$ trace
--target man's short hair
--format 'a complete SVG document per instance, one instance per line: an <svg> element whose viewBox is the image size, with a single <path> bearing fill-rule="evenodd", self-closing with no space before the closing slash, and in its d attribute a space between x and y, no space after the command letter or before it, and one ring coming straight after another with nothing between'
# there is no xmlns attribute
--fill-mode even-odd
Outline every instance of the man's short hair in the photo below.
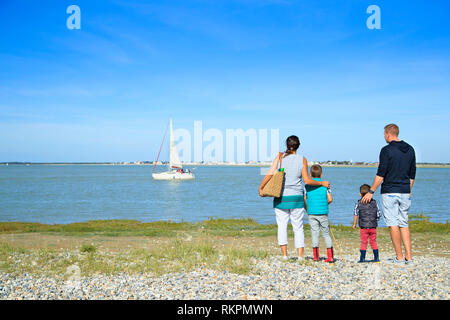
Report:
<svg viewBox="0 0 450 320"><path fill-rule="evenodd" d="M322 173L322 167L320 165L314 164L313 166L312 164L310 171L311 177L316 178L320 178L320 177Z"/></svg>
<svg viewBox="0 0 450 320"><path fill-rule="evenodd" d="M385 126L384 129L386 132L394 136L398 136L399 134L399 127L395 124L389 124Z"/></svg>
<svg viewBox="0 0 450 320"><path fill-rule="evenodd" d="M368 184L364 184L360 186L360 192L362 196L366 195L369 191L370 190L370 186Z"/></svg>

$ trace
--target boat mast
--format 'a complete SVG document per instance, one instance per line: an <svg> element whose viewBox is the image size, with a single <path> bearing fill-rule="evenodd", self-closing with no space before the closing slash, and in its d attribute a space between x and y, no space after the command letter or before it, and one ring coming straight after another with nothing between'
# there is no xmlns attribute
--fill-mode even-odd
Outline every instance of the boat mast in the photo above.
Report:
<svg viewBox="0 0 450 320"><path fill-rule="evenodd" d="M167 132L169 126L169 122L166 126L166 129L164 135L159 151L156 161L153 167L152 171L154 170L158 162L159 157L163 146L164 142Z"/></svg>

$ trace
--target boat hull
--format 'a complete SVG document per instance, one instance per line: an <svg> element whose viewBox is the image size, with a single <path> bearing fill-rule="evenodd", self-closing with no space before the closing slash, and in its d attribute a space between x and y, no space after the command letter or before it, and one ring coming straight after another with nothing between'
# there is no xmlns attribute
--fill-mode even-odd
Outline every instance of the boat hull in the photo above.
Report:
<svg viewBox="0 0 450 320"><path fill-rule="evenodd" d="M152 176L154 180L191 180L195 178L195 176L191 173L168 172L163 172L161 173L152 173Z"/></svg>

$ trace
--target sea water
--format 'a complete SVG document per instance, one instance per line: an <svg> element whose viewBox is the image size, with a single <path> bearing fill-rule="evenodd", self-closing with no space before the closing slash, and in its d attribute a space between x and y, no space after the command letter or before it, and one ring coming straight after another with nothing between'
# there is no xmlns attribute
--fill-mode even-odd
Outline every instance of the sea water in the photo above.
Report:
<svg viewBox="0 0 450 320"><path fill-rule="evenodd" d="M190 181L156 181L151 178L152 167L146 165L10 165L0 167L0 221L21 221L54 224L107 219L134 219L147 222L163 220L195 222L212 218L252 218L260 223L269 224L276 223L271 198L261 198L258 194L258 188L262 179L260 167L209 166L188 167L195 173L197 179ZM354 205L359 198L359 186L364 183L371 185L377 168L335 167L324 167L324 180L330 181L334 201L330 206L329 220L335 224L351 225ZM447 183L450 179L450 169L440 168L418 168L412 196L411 214L423 212L434 222L447 222L449 215L448 203L450 192ZM379 202L379 189L374 198ZM379 226L385 225L382 218ZM156 167L161 171L167 167Z"/></svg>

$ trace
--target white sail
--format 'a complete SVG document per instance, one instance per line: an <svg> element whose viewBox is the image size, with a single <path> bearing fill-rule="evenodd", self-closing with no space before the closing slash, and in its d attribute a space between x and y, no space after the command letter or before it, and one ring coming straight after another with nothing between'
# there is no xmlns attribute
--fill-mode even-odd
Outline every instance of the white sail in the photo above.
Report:
<svg viewBox="0 0 450 320"><path fill-rule="evenodd" d="M171 167L182 168L182 164L179 158L179 156L176 148L174 136L173 131L172 123L172 119L170 119L170 151L169 160L170 158L169 165Z"/></svg>
<svg viewBox="0 0 450 320"><path fill-rule="evenodd" d="M161 172L159 173L155 172L151 173L154 180L191 180L195 178L195 175L189 170L182 170L182 164L179 158L178 153L176 149L174 136L173 131L172 123L172 119L170 119L170 141L169 170L166 172ZM165 136L162 143L161 148L164 142ZM159 157L159 153L157 159L157 161ZM166 136L166 133L163 135Z"/></svg>

